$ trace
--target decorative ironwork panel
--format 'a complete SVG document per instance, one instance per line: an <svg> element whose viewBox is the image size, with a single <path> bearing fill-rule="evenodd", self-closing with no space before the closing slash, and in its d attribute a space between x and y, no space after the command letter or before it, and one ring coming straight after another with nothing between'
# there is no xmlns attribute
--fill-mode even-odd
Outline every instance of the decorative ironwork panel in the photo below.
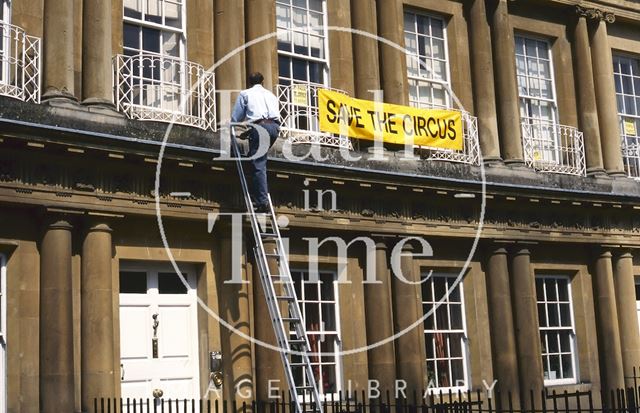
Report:
<svg viewBox="0 0 640 413"><path fill-rule="evenodd" d="M213 73L205 70L201 65L173 57L149 54L140 54L132 56L118 55L114 57L114 92L117 109L133 119L169 122L216 131L215 77Z"/></svg>
<svg viewBox="0 0 640 413"><path fill-rule="evenodd" d="M582 176L586 176L586 169L584 147L583 133L574 127L541 121L522 122L523 151L526 165L540 171Z"/></svg>
<svg viewBox="0 0 640 413"><path fill-rule="evenodd" d="M0 21L0 95L10 96L21 100L36 103L40 103L41 67L41 47L39 38L27 35L23 29L14 25Z"/></svg>

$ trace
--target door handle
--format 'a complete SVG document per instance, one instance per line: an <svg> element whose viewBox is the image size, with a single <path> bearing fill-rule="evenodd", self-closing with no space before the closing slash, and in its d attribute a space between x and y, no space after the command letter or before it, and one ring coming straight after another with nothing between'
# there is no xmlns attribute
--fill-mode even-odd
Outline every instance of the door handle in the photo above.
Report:
<svg viewBox="0 0 640 413"><path fill-rule="evenodd" d="M163 395L163 390L161 389L154 389L152 393L153 397L156 399L161 398Z"/></svg>
<svg viewBox="0 0 640 413"><path fill-rule="evenodd" d="M125 371L124 366L121 362L120 366L121 368L121 380L124 380L125 375Z"/></svg>

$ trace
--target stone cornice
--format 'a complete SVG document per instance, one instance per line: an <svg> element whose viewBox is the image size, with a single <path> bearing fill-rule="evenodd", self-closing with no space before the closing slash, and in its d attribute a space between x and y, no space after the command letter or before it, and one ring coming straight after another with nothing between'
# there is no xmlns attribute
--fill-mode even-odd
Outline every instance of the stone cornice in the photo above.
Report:
<svg viewBox="0 0 640 413"><path fill-rule="evenodd" d="M610 12L595 8L589 8L578 5L576 5L576 12L579 17L584 17L592 20L603 21L610 23L614 23L616 19L616 15Z"/></svg>

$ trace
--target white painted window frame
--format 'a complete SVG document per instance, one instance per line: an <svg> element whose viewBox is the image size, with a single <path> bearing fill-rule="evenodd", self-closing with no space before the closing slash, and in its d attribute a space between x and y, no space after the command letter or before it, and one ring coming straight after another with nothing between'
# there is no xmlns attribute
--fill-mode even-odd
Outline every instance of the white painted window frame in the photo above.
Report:
<svg viewBox="0 0 640 413"><path fill-rule="evenodd" d="M139 39L140 49L135 49L123 44L123 52L132 51L137 51L137 54L145 54L158 56L162 58L173 59L178 59L182 62L180 70L181 75L177 86L173 79L169 80L164 80L161 72L160 79L153 79L154 82L171 87L177 87L181 95L185 94L191 86L186 84L185 67L184 63L187 55L186 45L187 41L186 16L186 0L181 0L180 5L180 11L181 23L179 28L164 24L146 21L144 19L148 6L148 1L142 0L142 17L138 19L124 15L124 3L123 6L123 25L127 24L141 28L138 35ZM160 31L160 53L143 50L143 28L154 29ZM168 55L163 51L162 38L164 33L176 34L179 43L178 47L179 51L177 57ZM144 78L135 74L134 76L138 82L136 86L142 90L144 83ZM162 16L164 20L165 0L159 0L162 8ZM180 107L171 111L177 114L181 113ZM145 103L141 100L141 104L145 107ZM159 99L165 99L162 95Z"/></svg>
<svg viewBox="0 0 640 413"><path fill-rule="evenodd" d="M556 305L561 302L558 295L557 301L547 302L547 292L546 281L551 280L563 280L567 282L567 294L570 313L571 327L542 327L538 325L540 340L544 331L569 331L571 358L574 378L546 379L543 378L545 386L554 386L559 385L574 384L578 382L579 370L577 348L577 338L575 328L575 319L573 306L572 291L571 285L572 283L571 277L567 275L554 275L536 274L535 280L542 280L544 285L544 301L538 301L536 292L536 300L537 306L543 304L546 309L548 305ZM545 364L548 362L546 358L549 353L544 353L544 349L541 354L543 365L543 373L545 368ZM548 326L548 316L549 312L545 310ZM562 354L559 343L559 353L552 354Z"/></svg>
<svg viewBox="0 0 640 413"><path fill-rule="evenodd" d="M8 82L11 74L9 61L11 50L11 32L5 28L0 34L0 41L2 44L2 50L6 57L0 61L0 73L3 75L0 79L1 82ZM0 0L0 7L2 10L2 18L0 21L7 24L11 24L11 0Z"/></svg>
<svg viewBox="0 0 640 413"><path fill-rule="evenodd" d="M459 289L460 297L462 325L462 329L455 329L441 330L437 328L431 330L426 328L423 330L425 337L425 345L429 334L442 333L453 333L462 334L461 342L461 346L463 370L463 375L465 382L465 386L431 387L427 390L431 393L446 392L450 391L455 392L459 391L463 392L470 389L470 354L467 323L465 309L465 299L463 285L461 281L455 288ZM430 279L424 282L425 287L429 283L434 303L438 303L444 297L435 297L435 292L432 281L436 278L446 279L447 289L450 289L450 283L456 280L457 276L456 274L445 272L434 272ZM421 299L422 307L434 304L426 301L423 296ZM451 314L448 308L447 315L451 321ZM452 358L447 358L447 363L450 364ZM428 317L435 317L435 311ZM449 296L443 303L449 302ZM425 359L426 364L429 359ZM450 354L450 348L447 353ZM436 320L433 321L435 326Z"/></svg>
<svg viewBox="0 0 640 413"><path fill-rule="evenodd" d="M628 174L635 179L640 179L640 87L636 89L635 79L640 79L640 73L634 73L632 64L630 67L630 75L626 75L619 71L619 65L618 60L636 61L640 66L640 55L621 52L615 52L613 55L614 71L614 81L616 85L617 110L620 126L621 140L623 145L632 145L637 149L629 151L632 156L626 156L624 161ZM624 124L625 118L631 119L635 122L636 131L636 135L627 135L625 131ZM635 102L637 114L628 113L626 106L625 96L631 97ZM624 89L622 79L627 76L631 76L631 84L632 90L630 94ZM621 92L618 92L618 83L620 83Z"/></svg>
<svg viewBox="0 0 640 413"><path fill-rule="evenodd" d="M518 84L518 94L521 106L520 108L522 120L531 123L538 121L550 122L557 125L559 117L558 112L557 95L552 48L549 39L543 37L521 33L515 33L514 42L519 38L532 40L546 44L549 59L548 57L550 76L549 78L537 78L547 81L551 81L551 88L552 98L547 98L529 95L522 93ZM522 104L526 108L526 103L536 101L545 102L551 104L551 119L545 119L538 116L531 116L523 114L523 109ZM516 61L519 56L524 57L525 65L525 74L519 74L516 68L516 77L524 76L528 83L530 79L538 77L531 76L528 69L528 58L534 58L538 61L543 61L548 59L540 58L536 50L536 56L527 56L525 47L525 54L519 54L516 47Z"/></svg>
<svg viewBox="0 0 640 413"><path fill-rule="evenodd" d="M278 78L279 82L286 81L285 85L301 84L311 86L330 87L331 83L330 78L330 57L328 23L327 0L322 0L323 32L322 36L323 38L324 58L320 58L296 53L292 50L291 52L277 49L278 56L302 60L307 63L306 67L307 77L309 80L309 62L319 63L322 64L323 77L323 81L319 83L294 79L292 64L289 68L290 72L290 77L283 77L279 68ZM306 35L310 33L310 9L308 6L308 0L306 0L307 27L303 30L293 30L293 21L290 20L291 28L283 28L277 26L277 15L276 18L276 28L277 32L286 31L292 32L292 49L294 48L293 41L293 33L302 33ZM293 8L300 9L290 4L276 0L276 15L278 6L288 7L292 12ZM293 13L291 12L291 20L293 19Z"/></svg>
<svg viewBox="0 0 640 413"><path fill-rule="evenodd" d="M410 106L427 109L439 108L442 109L447 109L452 107L452 97L449 91L451 87L451 79L450 62L448 46L448 29L447 31L448 22L443 16L410 8L403 11L403 36L414 36L416 43L416 54L411 54L407 53L407 57L411 59L416 59L420 65L419 43L418 38L425 37L429 38L431 49L433 46L433 36L419 34L417 28L417 17L420 16L442 21L445 59L445 75L446 79L437 79L411 75L407 68L407 76L408 80L417 82L418 86L418 101L412 101L409 93ZM432 84L442 85L445 97L445 104L441 105L433 103L433 91ZM430 90L430 103L421 105L419 89L425 84ZM413 16L414 32L408 32L404 26L404 22L408 13ZM432 60L440 60L432 56L427 57Z"/></svg>
<svg viewBox="0 0 640 413"><path fill-rule="evenodd" d="M332 271L319 271L319 275L324 274L330 275L333 279L333 289L334 301L324 300L320 297L321 290L319 286L320 282L318 282L318 300L305 300L304 295L304 284L309 284L312 282L304 281L309 279L309 273L308 269L292 269L291 273L295 284L302 278L303 282L300 286L300 295L298 299L303 317L305 313L305 304L320 305L320 310L319 317L322 324L322 304L334 304L335 321L336 331L325 331L323 326L321 330L312 334L316 335L331 334L336 335L336 342L334 347L335 355L336 391L333 393L323 393L323 386L321 381L317 383L321 399L328 401L339 397L340 392L344 390L344 378L342 360L340 354L342 347L341 320L340 313L339 290L339 285L336 273ZM309 331L305 324L307 332L307 336L310 336ZM320 361L320 366L326 364ZM319 377L322 379L322 372Z"/></svg>

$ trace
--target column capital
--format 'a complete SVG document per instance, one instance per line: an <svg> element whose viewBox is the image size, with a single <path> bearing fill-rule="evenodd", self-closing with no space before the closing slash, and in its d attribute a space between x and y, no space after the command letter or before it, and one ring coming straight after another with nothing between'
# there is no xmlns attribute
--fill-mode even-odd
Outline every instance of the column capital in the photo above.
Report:
<svg viewBox="0 0 640 413"><path fill-rule="evenodd" d="M530 256L531 254L530 250L526 247L525 247L518 245L516 245L511 247L511 250L514 256L517 256L526 255Z"/></svg>
<svg viewBox="0 0 640 413"><path fill-rule="evenodd" d="M52 214L54 215L49 215L45 216L44 222L44 226L48 229L55 229L72 230L73 226L70 219L66 216L57 214Z"/></svg>
<svg viewBox="0 0 640 413"><path fill-rule="evenodd" d="M85 222L86 230L88 232L103 232L112 233L113 230L107 221L100 219L102 220L90 219Z"/></svg>
<svg viewBox="0 0 640 413"><path fill-rule="evenodd" d="M631 248L621 247L622 248L617 248L613 251L616 258L627 258L632 259L633 257L632 249Z"/></svg>
<svg viewBox="0 0 640 413"><path fill-rule="evenodd" d="M607 23L615 23L616 18L614 13L595 8L589 8L577 5L576 6L576 12L579 17L583 17L592 20L600 21L604 21Z"/></svg>

